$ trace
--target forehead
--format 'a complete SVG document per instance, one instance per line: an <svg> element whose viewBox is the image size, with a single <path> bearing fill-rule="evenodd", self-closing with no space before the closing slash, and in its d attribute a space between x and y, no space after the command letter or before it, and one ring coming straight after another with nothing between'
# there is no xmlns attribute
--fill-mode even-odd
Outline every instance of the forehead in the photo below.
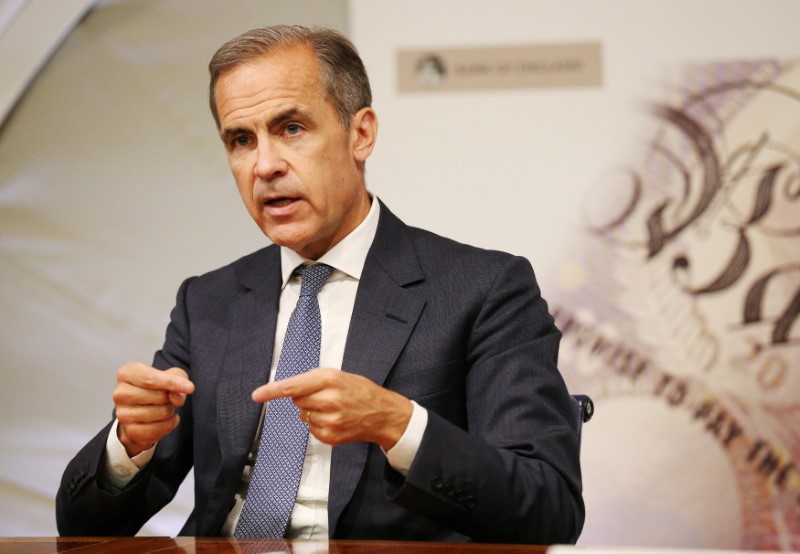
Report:
<svg viewBox="0 0 800 554"><path fill-rule="evenodd" d="M257 106L265 108L278 104L288 102L318 101L325 96L322 88L318 61L311 47L301 45L281 48L270 53L239 64L221 74L215 86L215 97L221 122L233 115L240 115Z"/></svg>

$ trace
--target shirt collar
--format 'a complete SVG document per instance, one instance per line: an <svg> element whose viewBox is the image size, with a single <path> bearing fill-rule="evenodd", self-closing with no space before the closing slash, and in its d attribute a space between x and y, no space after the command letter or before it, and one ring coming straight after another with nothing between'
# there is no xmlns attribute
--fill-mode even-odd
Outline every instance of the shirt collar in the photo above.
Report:
<svg viewBox="0 0 800 554"><path fill-rule="evenodd" d="M380 209L377 197L373 197L371 207L365 219L348 235L315 262L304 258L287 247L280 247L281 258L282 288L286 286L295 268L302 264L324 263L334 268L333 279L339 274L343 274L360 281L367 255L377 231Z"/></svg>

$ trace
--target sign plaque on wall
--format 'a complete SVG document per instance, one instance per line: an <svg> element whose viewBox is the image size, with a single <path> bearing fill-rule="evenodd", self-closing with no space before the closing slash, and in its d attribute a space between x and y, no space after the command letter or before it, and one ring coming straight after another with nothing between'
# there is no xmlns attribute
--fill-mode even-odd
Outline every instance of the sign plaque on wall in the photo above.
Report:
<svg viewBox="0 0 800 554"><path fill-rule="evenodd" d="M400 50L397 55L399 92L408 92L569 87L594 87L602 85L602 48L598 42L581 43L447 49L411 50Z"/></svg>

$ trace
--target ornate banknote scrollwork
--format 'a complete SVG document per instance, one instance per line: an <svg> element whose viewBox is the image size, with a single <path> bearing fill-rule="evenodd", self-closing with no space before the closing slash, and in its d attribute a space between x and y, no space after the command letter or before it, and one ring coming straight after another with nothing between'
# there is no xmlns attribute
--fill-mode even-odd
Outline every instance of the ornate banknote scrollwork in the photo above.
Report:
<svg viewBox="0 0 800 554"><path fill-rule="evenodd" d="M741 548L800 549L800 402L795 391L800 390L800 63L754 62L693 67L690 86L676 103L655 105L651 112L658 126L639 163L613 172L613 178L594 187L584 209L588 238L582 239L583 259L569 262L588 278L565 292L556 304L556 319L564 334L563 365L570 386L593 393L598 399L619 394L643 396L684 411L689 425L701 425L726 455L735 474L741 503Z"/></svg>
<svg viewBox="0 0 800 554"><path fill-rule="evenodd" d="M628 169L623 173L629 180L626 195L620 202L621 208L608 220L602 221L603 214L589 214L591 232L610 240L617 246L643 251L648 262L660 256L671 256L670 266L676 285L687 294L697 296L724 292L746 280L746 292L741 298L741 326L771 324L768 346L800 342L800 279L791 279L798 271L796 260L800 245L800 144L783 142L766 128L752 139L737 145L724 144L724 121L708 117L708 103L717 95L741 88L763 94L767 91L796 103L794 117L800 122L800 95L792 89L767 83L741 81L694 94L682 108L658 106L652 111L666 124L650 146L648 167L653 171L646 177L639 169ZM767 249L783 241L791 263L777 255L767 266L763 257L754 265L753 235L758 235L759 247ZM698 257L704 257L703 267L693 272ZM698 117L698 112L717 126L712 128ZM767 286L782 280L784 286ZM793 283L790 295L785 289ZM722 148L731 149L727 156Z"/></svg>

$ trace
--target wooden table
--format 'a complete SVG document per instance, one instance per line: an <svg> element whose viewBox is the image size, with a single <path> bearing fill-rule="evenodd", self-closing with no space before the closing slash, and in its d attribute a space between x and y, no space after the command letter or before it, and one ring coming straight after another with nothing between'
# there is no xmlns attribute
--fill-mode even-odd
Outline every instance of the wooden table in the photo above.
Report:
<svg viewBox="0 0 800 554"><path fill-rule="evenodd" d="M7 538L0 537L0 554L44 554L62 552L71 552L75 554L115 552L136 554L153 552L164 553L238 553L249 554L273 552L278 553L379 554L402 553L421 554L425 553L442 554L472 553L481 554L545 554L546 546L468 544L460 543L402 542L386 541L312 541L294 540L290 541L224 538L164 537L113 537Z"/></svg>

